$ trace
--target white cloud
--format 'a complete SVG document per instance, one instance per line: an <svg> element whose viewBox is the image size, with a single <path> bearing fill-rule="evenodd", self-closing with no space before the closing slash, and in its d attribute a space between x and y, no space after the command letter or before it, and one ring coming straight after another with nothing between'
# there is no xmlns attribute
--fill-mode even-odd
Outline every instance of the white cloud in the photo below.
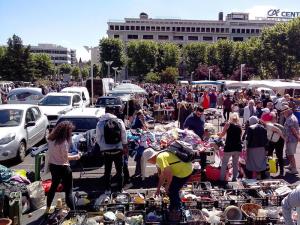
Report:
<svg viewBox="0 0 300 225"><path fill-rule="evenodd" d="M268 10L272 9L276 9L279 7L272 5L256 5L249 9L244 10L249 13L250 20L251 19L255 19L257 17L267 17L267 14Z"/></svg>
<svg viewBox="0 0 300 225"><path fill-rule="evenodd" d="M79 62L79 58L81 57L82 61L86 61L90 60L91 57L91 53L87 51L84 47L80 47L76 48L76 56Z"/></svg>

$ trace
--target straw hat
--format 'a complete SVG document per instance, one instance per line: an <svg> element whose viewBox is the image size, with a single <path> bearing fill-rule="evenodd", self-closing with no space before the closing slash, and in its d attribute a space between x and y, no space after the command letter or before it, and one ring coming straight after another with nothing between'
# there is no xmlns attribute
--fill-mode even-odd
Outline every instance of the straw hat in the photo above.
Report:
<svg viewBox="0 0 300 225"><path fill-rule="evenodd" d="M158 154L159 153L151 148L148 148L144 150L143 155L144 159L147 161L149 160Z"/></svg>

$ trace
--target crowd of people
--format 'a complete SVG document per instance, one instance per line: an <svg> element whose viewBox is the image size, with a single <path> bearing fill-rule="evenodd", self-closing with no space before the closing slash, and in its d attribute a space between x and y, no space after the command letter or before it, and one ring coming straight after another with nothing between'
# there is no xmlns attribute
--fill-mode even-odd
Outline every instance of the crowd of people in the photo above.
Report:
<svg viewBox="0 0 300 225"><path fill-rule="evenodd" d="M96 128L96 141L105 157L105 165L104 184L106 193L111 193L111 178L112 164L115 163L117 182L117 190L121 191L124 185L130 182L130 176L128 168L128 143L126 129L148 131L153 127L153 123L159 121L159 112L170 108L169 120L178 121L178 128L191 130L202 140L206 138L204 112L213 109L223 117L222 130L217 135L221 138L225 138L224 154L221 163L220 181L225 181L228 161L232 158L233 173L232 182L242 177L263 179L268 177L267 156L273 156L274 150L278 160L279 170L279 176L284 176L285 172L293 175L298 173L295 158L298 141L300 141L299 126L298 120L293 112L296 108L295 101L286 93L283 97L279 94L272 100L268 92L246 89L231 93L226 90L221 91L214 88L206 88L187 86L180 86L168 84L157 85L149 84L139 84L149 95L134 97L128 102L127 116L129 123L126 123L115 115L115 111L107 107L105 115L100 118ZM157 188L158 195L163 185L170 198L170 208L178 210L180 207L179 190L186 182L193 172L192 164L188 162L183 162L173 153L166 151L159 152L148 148L143 148L135 158L137 164L134 176L141 176L145 166L146 162L156 164L159 176ZM51 204L57 183L62 179L67 187L72 185L68 160L79 160L81 155L71 156L66 152L70 144L69 135L72 129L71 124L64 124L55 128L49 136L50 170L54 181L50 190L47 204L48 208ZM238 161L242 151L246 151L246 161L243 174L239 170ZM205 179L206 157L205 152L199 152L201 171ZM284 152L290 164L284 168ZM70 197L72 191L68 187L65 194ZM67 203L70 208L74 207L72 202L67 199ZM67 135L59 136L64 128ZM58 170L64 172L57 175ZM163 142L160 147L164 149ZM57 157L60 153L62 157Z"/></svg>

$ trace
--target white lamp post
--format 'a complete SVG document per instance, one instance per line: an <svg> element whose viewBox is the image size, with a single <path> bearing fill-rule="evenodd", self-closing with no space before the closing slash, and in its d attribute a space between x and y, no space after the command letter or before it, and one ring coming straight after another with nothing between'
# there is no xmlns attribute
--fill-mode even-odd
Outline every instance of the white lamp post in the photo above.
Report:
<svg viewBox="0 0 300 225"><path fill-rule="evenodd" d="M114 81L116 84L116 79L118 67L112 67L112 68L114 71Z"/></svg>
<svg viewBox="0 0 300 225"><path fill-rule="evenodd" d="M108 66L107 76L109 79L110 75L110 66L112 65L113 61L104 61L107 66Z"/></svg>
<svg viewBox="0 0 300 225"><path fill-rule="evenodd" d="M209 74L209 82L211 79L211 71L214 69L209 68L209 72L208 70Z"/></svg>
<svg viewBox="0 0 300 225"><path fill-rule="evenodd" d="M122 69L118 69L120 70L117 70L118 76L119 79L120 74L122 71Z"/></svg>
<svg viewBox="0 0 300 225"><path fill-rule="evenodd" d="M93 47L84 46L85 49L89 52L91 52L91 103L93 106L94 95L94 91L93 87L94 89L93 82L93 68L92 55L92 51Z"/></svg>
<svg viewBox="0 0 300 225"><path fill-rule="evenodd" d="M240 67L241 72L240 77L240 81L242 81L243 73L243 69L245 66L245 64L241 64L241 69Z"/></svg>

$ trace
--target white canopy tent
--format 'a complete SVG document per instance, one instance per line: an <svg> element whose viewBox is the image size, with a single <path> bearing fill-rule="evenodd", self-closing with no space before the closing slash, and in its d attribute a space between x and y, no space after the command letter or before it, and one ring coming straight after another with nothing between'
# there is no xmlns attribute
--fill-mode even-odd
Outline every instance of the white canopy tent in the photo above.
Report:
<svg viewBox="0 0 300 225"><path fill-rule="evenodd" d="M137 85L129 83L127 83L119 85L113 89L110 93L111 94L117 93L122 94L147 94L147 92L142 88Z"/></svg>

